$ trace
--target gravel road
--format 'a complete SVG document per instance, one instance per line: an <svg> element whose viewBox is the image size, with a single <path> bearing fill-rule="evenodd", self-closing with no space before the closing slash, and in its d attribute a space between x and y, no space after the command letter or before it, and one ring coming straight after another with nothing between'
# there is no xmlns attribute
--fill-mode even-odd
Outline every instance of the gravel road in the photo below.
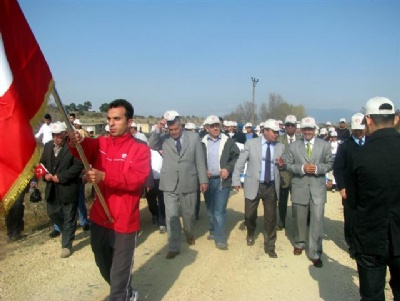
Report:
<svg viewBox="0 0 400 301"><path fill-rule="evenodd" d="M182 240L181 254L172 260L166 260L167 246L167 235L159 233L157 227L151 223L151 218L145 199L141 200L142 229L138 239L133 272L133 286L140 292L140 300L203 300L330 300L334 301L359 300L356 264L348 255L343 236L342 208L339 194L328 192L328 202L326 206L323 268L318 269L313 266L304 253L300 256L294 256L291 242L293 238L293 221L289 207L286 230L278 232L276 250L278 254L278 259L271 259L264 253L262 234L258 231L255 246L247 247L245 239L246 233L243 223L243 191L232 193L228 205L227 229L229 233L229 250L225 251L216 249L213 242L207 240L208 228L204 201L202 204L200 220L196 222L196 244L190 247ZM0 300L60 301L83 300L95 301L106 300L109 288L107 284L101 277L95 265L89 242L89 233L78 230L72 256L67 259L60 259L60 242L58 238L49 239L50 226L43 229L30 231L23 240L11 243L5 243L5 235L3 230L0 237ZM394 299L387 284L386 295L388 301ZM258 218L258 230L261 230L262 218ZM259 205L259 217L262 213L262 204Z"/></svg>

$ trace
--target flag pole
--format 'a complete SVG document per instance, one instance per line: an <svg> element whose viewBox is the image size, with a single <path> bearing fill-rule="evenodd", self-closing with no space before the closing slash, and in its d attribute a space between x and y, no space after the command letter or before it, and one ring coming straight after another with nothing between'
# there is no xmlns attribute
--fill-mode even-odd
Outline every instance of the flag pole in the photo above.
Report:
<svg viewBox="0 0 400 301"><path fill-rule="evenodd" d="M67 127L70 134L71 135L73 135L74 131L73 127L71 125L64 107L62 104L61 100L55 87L54 85L51 92L63 119ZM106 204L103 196L97 184L93 182L93 186L100 202L106 215L108 219L108 221L106 222L112 223L113 221L108 208ZM87 158L81 145L79 144L75 144L75 146L77 150L85 169L86 170L90 170L92 166L90 166Z"/></svg>

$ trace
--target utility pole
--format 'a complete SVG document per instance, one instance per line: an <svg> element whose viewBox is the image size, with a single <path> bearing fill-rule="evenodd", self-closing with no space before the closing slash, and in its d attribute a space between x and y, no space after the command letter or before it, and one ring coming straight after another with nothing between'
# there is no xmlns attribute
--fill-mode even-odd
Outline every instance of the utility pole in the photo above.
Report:
<svg viewBox="0 0 400 301"><path fill-rule="evenodd" d="M255 78L251 77L251 79L253 84L253 88L252 105L252 123L254 127L255 124L255 90L256 84L257 84L259 80Z"/></svg>

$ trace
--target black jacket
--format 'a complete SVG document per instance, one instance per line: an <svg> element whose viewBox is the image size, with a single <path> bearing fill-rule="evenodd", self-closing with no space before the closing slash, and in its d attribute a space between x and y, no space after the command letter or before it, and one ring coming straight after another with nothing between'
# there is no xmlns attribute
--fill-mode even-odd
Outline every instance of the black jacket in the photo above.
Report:
<svg viewBox="0 0 400 301"><path fill-rule="evenodd" d="M340 190L346 187L345 183L346 171L350 163L350 161L355 150L356 150L361 146L354 141L353 137L351 137L339 145L335 158L333 168L333 172L336 182L337 188Z"/></svg>
<svg viewBox="0 0 400 301"><path fill-rule="evenodd" d="M220 147L222 147L222 152L220 152L219 161L221 169L227 169L229 175L227 179L222 180L222 188L230 187L232 183L232 176L236 162L239 156L240 151L234 140L230 138L226 134L221 133L221 143ZM202 140L202 144L206 161L207 166L207 140L210 135L206 135Z"/></svg>
<svg viewBox="0 0 400 301"><path fill-rule="evenodd" d="M69 147L65 144L65 142L56 159L53 149L55 142L51 141L45 144L43 153L40 161L52 175L57 175L60 183L55 183L52 181L46 181L45 198L47 201L52 202L56 199L61 201L63 203L77 202L78 200L79 187L80 175L84 167L82 162L71 154Z"/></svg>
<svg viewBox="0 0 400 301"><path fill-rule="evenodd" d="M350 138L351 136L350 130L346 128L337 128L335 129L337 133L337 137L339 141L344 141Z"/></svg>
<svg viewBox="0 0 400 301"><path fill-rule="evenodd" d="M347 193L347 201L350 207L355 210L351 223L351 227L353 238L354 248L357 253L373 255L382 255L387 254L388 240L392 244L394 256L400 256L400 138L400 134L393 128L379 129L373 133L365 145L354 152L349 170Z"/></svg>

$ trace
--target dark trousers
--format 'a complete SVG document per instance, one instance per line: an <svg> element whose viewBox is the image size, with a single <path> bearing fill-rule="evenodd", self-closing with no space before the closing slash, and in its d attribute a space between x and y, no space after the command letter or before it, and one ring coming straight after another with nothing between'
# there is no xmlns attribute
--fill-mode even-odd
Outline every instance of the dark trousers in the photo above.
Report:
<svg viewBox="0 0 400 301"><path fill-rule="evenodd" d="M76 221L76 217L78 202L63 203L58 200L54 199L49 199L47 203L47 211L48 215L54 224L58 226L62 235L62 248L72 248L72 243L75 237L75 233L77 225Z"/></svg>
<svg viewBox="0 0 400 301"><path fill-rule="evenodd" d="M24 222L23 218L24 216L24 198L27 191L27 189L25 189L19 196L14 203L10 209L6 217L5 222L6 222L7 234L10 238L12 237L19 236L24 229Z"/></svg>
<svg viewBox="0 0 400 301"><path fill-rule="evenodd" d="M195 216L197 220L199 219L200 207L200 190L198 190L197 193L197 197L195 209Z"/></svg>
<svg viewBox="0 0 400 301"><path fill-rule="evenodd" d="M262 200L264 209L264 226L265 230L264 237L264 247L266 251L275 251L276 233L276 217L277 197L275 189L274 182L270 182L272 183L266 184L260 183L259 188L258 194L254 200L245 199L245 224L247 229L247 233L248 237L253 237L256 229L257 211L260 199Z"/></svg>
<svg viewBox="0 0 400 301"><path fill-rule="evenodd" d="M131 275L134 260L133 259L136 242L137 232L129 233L119 233L111 229L100 226L92 222L90 230L91 232L91 245L94 255L96 264L98 267L102 276L110 285L110 290L109 301L126 301L132 296L132 289L130 285Z"/></svg>
<svg viewBox="0 0 400 301"><path fill-rule="evenodd" d="M394 296L394 301L400 301L400 256L393 256L389 250L386 256L378 256L363 254L358 254L356 258L357 262L357 267L359 275L360 293L362 301L376 301L385 300L385 296L384 292L386 271L388 265L391 277L389 282Z"/></svg>
<svg viewBox="0 0 400 301"><path fill-rule="evenodd" d="M350 208L347 201L342 199L343 210L344 216L344 234L345 240L347 244L351 249L352 246L351 227L351 220L353 213L354 209Z"/></svg>
<svg viewBox="0 0 400 301"><path fill-rule="evenodd" d="M157 221L160 226L166 226L165 214L165 210L164 195L163 191L159 190L159 186L160 180L158 179L154 179L154 187L148 191L146 191L146 198L148 203L148 207L151 214L157 218Z"/></svg>
<svg viewBox="0 0 400 301"><path fill-rule="evenodd" d="M278 226L282 228L285 228L285 223L287 212L288 196L289 198L290 187L286 188L280 187L280 195L278 204L279 218L279 224Z"/></svg>

